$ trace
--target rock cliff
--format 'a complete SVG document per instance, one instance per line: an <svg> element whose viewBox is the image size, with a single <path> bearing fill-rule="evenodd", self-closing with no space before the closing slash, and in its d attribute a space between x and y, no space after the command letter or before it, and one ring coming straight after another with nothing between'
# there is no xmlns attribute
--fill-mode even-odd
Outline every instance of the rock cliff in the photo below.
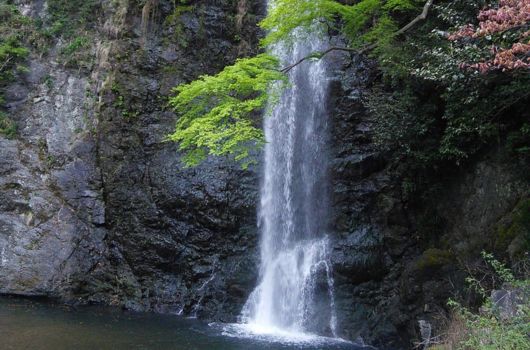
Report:
<svg viewBox="0 0 530 350"><path fill-rule="evenodd" d="M187 7L168 0L95 1L93 23L85 29L90 42L67 61L62 53L67 42L54 38L47 54L32 53L23 72L4 90L5 109L19 129L15 138L0 137L0 294L56 297L68 302L101 303L139 310L183 314L233 323L256 282L258 261L256 211L259 167L244 171L225 159L211 159L195 169L186 169L180 164L176 145L164 142L164 136L171 132L176 118L165 104L172 87L206 73L215 73L239 56L255 52L259 35L255 25L266 9L260 0L201 0ZM417 322L422 318L434 323L451 291L448 284L461 289L464 277L455 263L499 240L499 231L528 198L529 180L499 147L492 147L466 166L434 179L422 202L407 195L406 165L376 147L372 139L372 121L361 100L375 79L374 63L356 56L340 55L334 58L330 114L332 126L333 263L340 334L351 339L361 336L371 344L392 348L408 348L412 338L418 338ZM22 13L45 22L53 9L47 1L16 1Z"/></svg>
<svg viewBox="0 0 530 350"><path fill-rule="evenodd" d="M68 301L99 302L140 310L180 313L233 321L256 279L256 221L257 179L255 171L243 171L228 161L212 159L196 169L183 169L176 145L164 142L164 138L173 128L175 117L166 107L166 99L174 85L202 74L216 71L256 47L255 25L264 7L238 1L203 1L191 6L176 5L171 1L103 1L93 8L99 17L87 32L92 44L84 49L84 61L66 62L61 50L65 43L56 39L45 57L33 53L28 61L28 70L5 90L6 109L19 128L16 139L0 138L2 153L0 168L1 178L0 293L57 297ZM45 2L20 1L19 8L27 15L45 22L53 8Z"/></svg>

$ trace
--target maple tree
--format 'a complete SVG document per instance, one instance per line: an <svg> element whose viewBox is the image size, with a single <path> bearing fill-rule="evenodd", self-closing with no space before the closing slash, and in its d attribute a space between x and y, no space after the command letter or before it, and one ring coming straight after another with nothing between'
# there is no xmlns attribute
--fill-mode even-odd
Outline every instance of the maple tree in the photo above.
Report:
<svg viewBox="0 0 530 350"><path fill-rule="evenodd" d="M497 8L488 8L480 11L477 17L479 21L478 27L468 24L462 27L457 31L449 35L448 39L454 41L461 41L484 38L492 42L490 59L474 63L462 63L460 68L477 70L482 73L486 73L494 70L509 71L521 69L530 69L530 0L500 0Z"/></svg>

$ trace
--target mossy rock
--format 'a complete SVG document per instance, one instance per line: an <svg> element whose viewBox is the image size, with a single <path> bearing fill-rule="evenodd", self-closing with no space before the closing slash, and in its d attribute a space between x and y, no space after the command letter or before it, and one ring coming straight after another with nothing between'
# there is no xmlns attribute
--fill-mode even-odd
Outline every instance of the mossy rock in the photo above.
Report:
<svg viewBox="0 0 530 350"><path fill-rule="evenodd" d="M440 269L445 266L452 265L454 260L454 256L451 252L447 250L443 250L435 248L430 248L423 252L422 256L416 261L415 266L417 270L421 273L426 272L432 272Z"/></svg>
<svg viewBox="0 0 530 350"><path fill-rule="evenodd" d="M499 223L497 234L496 248L500 250L507 250L512 260L522 258L520 257L530 250L530 199L523 199L518 204L504 223Z"/></svg>

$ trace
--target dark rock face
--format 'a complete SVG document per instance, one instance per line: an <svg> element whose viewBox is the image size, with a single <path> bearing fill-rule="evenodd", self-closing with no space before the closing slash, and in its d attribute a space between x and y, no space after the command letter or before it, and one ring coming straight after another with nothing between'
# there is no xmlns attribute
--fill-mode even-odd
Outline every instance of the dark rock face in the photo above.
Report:
<svg viewBox="0 0 530 350"><path fill-rule="evenodd" d="M108 293L98 293L102 283L117 291L115 301L131 309L179 313L225 321L234 321L255 281L256 224L257 178L254 171L243 171L230 161L213 159L194 169L184 169L179 161L176 145L164 143L162 138L172 130L175 120L174 114L165 111L165 103L158 96L168 96L170 88L185 80L221 68L235 58L238 53L227 26L240 9L228 1L206 1L180 17L179 30L186 34L187 46L165 41L168 29L163 19L173 10L169 3L160 1L157 12L160 16L147 26L148 32L138 34L141 38L125 38L112 41L117 51L109 50L111 69L105 68L110 89L102 88L98 132L98 156L102 174L109 234L106 241L109 247L109 265L94 274L94 281L85 289L88 300L110 302ZM258 36L240 27L240 42ZM109 267L112 272L124 278L115 284L108 280ZM116 55L129 57L122 63L116 61ZM133 23L139 19L133 16L128 20ZM261 7L247 10L261 11Z"/></svg>
<svg viewBox="0 0 530 350"><path fill-rule="evenodd" d="M433 191L428 202L418 205L407 200L403 187L403 166L389 155L379 151L371 140L372 117L364 110L361 100L373 81L373 65L368 61L354 57L345 59L335 58L338 69L331 98L333 102L332 112L334 159L332 163L333 213L334 250L332 255L339 323L343 337L352 338L360 336L369 343L383 348L396 349L411 349L411 339L421 339L417 321L425 319L436 325L436 319L446 307L445 303L453 291L463 287L464 276L456 267L456 256L465 260L469 256L478 256L480 251L496 240L498 223L513 210L517 203L529 195L529 185L518 171L512 160L501 151L492 150L464 169L444 179L433 179L432 186L443 191Z"/></svg>

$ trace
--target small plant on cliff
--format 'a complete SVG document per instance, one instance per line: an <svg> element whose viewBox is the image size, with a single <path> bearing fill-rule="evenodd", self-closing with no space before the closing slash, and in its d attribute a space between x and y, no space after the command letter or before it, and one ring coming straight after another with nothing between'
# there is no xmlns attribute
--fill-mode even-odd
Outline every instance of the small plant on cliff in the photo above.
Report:
<svg viewBox="0 0 530 350"><path fill-rule="evenodd" d="M188 43L185 36L183 23L182 22L182 15L187 12L191 11L196 7L193 5L184 5L185 1L180 1L184 4L178 5L174 1L174 7L173 11L164 21L164 28L172 34L170 36L174 42L175 41L177 45L184 48L188 46Z"/></svg>
<svg viewBox="0 0 530 350"><path fill-rule="evenodd" d="M61 36L67 39L89 28L94 26L98 18L96 15L101 6L101 2L98 0L47 0L50 26L45 30L49 36Z"/></svg>
<svg viewBox="0 0 530 350"><path fill-rule="evenodd" d="M32 21L27 17L22 15L18 10L16 6L6 1L0 0L0 108L4 104L3 93L6 86L17 77L17 75L27 70L23 64L30 52L26 45L26 40L32 30ZM14 138L16 135L16 125L5 113L0 110L0 134L8 138Z"/></svg>

